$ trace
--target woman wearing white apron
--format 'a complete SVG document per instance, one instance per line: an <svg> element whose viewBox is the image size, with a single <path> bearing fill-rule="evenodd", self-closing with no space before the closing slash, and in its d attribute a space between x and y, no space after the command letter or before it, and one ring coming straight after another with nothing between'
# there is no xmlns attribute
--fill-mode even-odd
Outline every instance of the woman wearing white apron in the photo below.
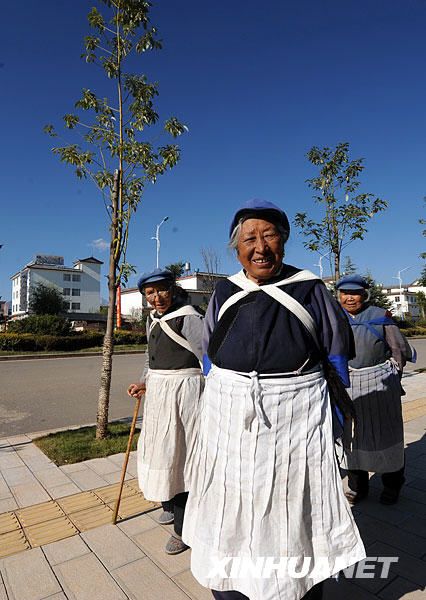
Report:
<svg viewBox="0 0 426 600"><path fill-rule="evenodd" d="M285 213L272 203L254 199L234 214L230 233L232 245L244 270L217 285L206 315L203 339L205 370L212 364L207 378L200 411L200 425L196 456L197 461L188 501L182 539L192 547L191 571L201 584L211 589L216 599L292 600L321 598L321 581L365 557L364 548L343 491L334 452L331 410L327 386L321 367L322 357L327 356L347 384L347 357L351 349L352 336L344 313L315 275L281 263L290 227Z"/></svg>
<svg viewBox="0 0 426 600"><path fill-rule="evenodd" d="M157 269L153 272L142 275L138 283L139 289L153 308L147 321L148 356L140 382L129 385L128 394L134 398L145 394L141 434L138 443L137 461L139 485L146 498L153 501L162 501L164 511L159 519L160 524L174 523L174 533L167 543L165 551L169 554L177 554L187 549L181 538L184 515L191 476L199 401L203 387L203 377L200 366L203 317L195 308L187 304L187 293L176 285L173 274L167 270Z"/></svg>
<svg viewBox="0 0 426 600"><path fill-rule="evenodd" d="M336 284L341 304L346 312L354 334L356 356L349 362L351 385L349 392L355 406L357 426L351 450L347 449L345 458L348 471L348 481L349 491L345 494L351 504L355 504L367 497L369 489L369 472L380 473L384 488L378 500L383 504L390 505L396 503L404 481L404 439L401 400L402 389L400 382L403 368L407 360L415 362L415 353L393 320L391 314L384 309L369 303L368 283L361 275L353 274L341 278Z"/></svg>

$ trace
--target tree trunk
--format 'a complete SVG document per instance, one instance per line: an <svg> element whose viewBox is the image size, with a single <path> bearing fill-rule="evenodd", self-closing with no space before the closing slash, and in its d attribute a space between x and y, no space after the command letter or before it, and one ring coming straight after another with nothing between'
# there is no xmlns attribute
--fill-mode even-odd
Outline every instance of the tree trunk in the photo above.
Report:
<svg viewBox="0 0 426 600"><path fill-rule="evenodd" d="M114 334L114 322L116 295L117 284L116 283L116 274L117 266L115 253L117 236L117 212L118 200L119 172L117 169L114 174L114 185L112 195L113 216L111 227L111 235L108 282L109 296L106 331L103 343L103 355L97 414L97 420L96 439L104 439L108 433L108 418L113 355L114 345L113 332Z"/></svg>
<svg viewBox="0 0 426 600"><path fill-rule="evenodd" d="M336 283L340 278L340 255L337 251L335 254L334 252L334 277Z"/></svg>

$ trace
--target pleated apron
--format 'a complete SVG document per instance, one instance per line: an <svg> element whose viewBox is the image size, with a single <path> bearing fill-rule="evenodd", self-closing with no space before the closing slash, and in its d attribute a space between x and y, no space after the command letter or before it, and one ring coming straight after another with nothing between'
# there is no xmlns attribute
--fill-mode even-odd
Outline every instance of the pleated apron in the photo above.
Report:
<svg viewBox="0 0 426 600"><path fill-rule="evenodd" d="M145 399L141 432L138 442L137 455L137 463L139 486L146 499L154 501L166 501L172 499L175 495L188 490L192 478L191 471L194 461L194 445L196 434L200 397L203 389L204 379L199 368L176 370L149 370L146 380L147 388Z"/></svg>
<svg viewBox="0 0 426 600"><path fill-rule="evenodd" d="M361 470L380 473L388 473L396 471L402 468L404 463L404 440L401 398L401 387L397 368L391 359L382 364L360 369L350 369L351 386L348 392L354 403L356 414L356 422L355 433L351 452L346 453L343 466L352 470Z"/></svg>
<svg viewBox="0 0 426 600"><path fill-rule="evenodd" d="M182 539L192 548L191 569L194 576L203 586L221 591L238 590L252 600L300 600L312 586L365 557L364 547L344 494L334 451L331 410L326 383L321 371L288 378L264 376L253 373L244 375L213 366L207 378L201 405L199 436L197 442L196 463L187 506ZM250 575L225 577L217 571L217 563L228 557L241 557L255 560L272 556L275 562L285 557L310 558L312 568L321 561L323 567L320 574L296 578L276 572L265 578ZM339 568L334 567L338 558Z"/></svg>

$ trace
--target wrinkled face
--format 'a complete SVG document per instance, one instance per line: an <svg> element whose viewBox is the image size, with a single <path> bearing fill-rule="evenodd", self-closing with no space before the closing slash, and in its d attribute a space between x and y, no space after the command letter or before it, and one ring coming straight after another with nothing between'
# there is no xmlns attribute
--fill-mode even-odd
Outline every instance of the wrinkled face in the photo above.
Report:
<svg viewBox="0 0 426 600"><path fill-rule="evenodd" d="M264 282L271 278L280 270L284 253L283 250L284 245L280 234L275 225L262 219L252 218L242 222L237 248L237 252L238 258L241 264L246 271L248 278L258 283Z"/></svg>
<svg viewBox="0 0 426 600"><path fill-rule="evenodd" d="M362 290L339 290L339 299L342 306L349 313L354 315L358 313L362 308L364 302L366 298L366 293Z"/></svg>
<svg viewBox="0 0 426 600"><path fill-rule="evenodd" d="M144 289L144 293L149 303L157 312L161 314L168 310L172 304L173 294L173 290L169 283L159 281L151 284L146 285Z"/></svg>

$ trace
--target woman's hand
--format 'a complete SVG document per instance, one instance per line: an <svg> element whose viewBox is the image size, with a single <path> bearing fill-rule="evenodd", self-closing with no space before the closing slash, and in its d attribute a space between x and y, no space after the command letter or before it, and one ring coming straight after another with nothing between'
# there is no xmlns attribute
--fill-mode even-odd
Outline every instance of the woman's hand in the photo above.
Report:
<svg viewBox="0 0 426 600"><path fill-rule="evenodd" d="M145 383L134 383L130 384L127 390L127 394L132 397L135 398L141 398L141 396L145 394L146 390L146 386Z"/></svg>

